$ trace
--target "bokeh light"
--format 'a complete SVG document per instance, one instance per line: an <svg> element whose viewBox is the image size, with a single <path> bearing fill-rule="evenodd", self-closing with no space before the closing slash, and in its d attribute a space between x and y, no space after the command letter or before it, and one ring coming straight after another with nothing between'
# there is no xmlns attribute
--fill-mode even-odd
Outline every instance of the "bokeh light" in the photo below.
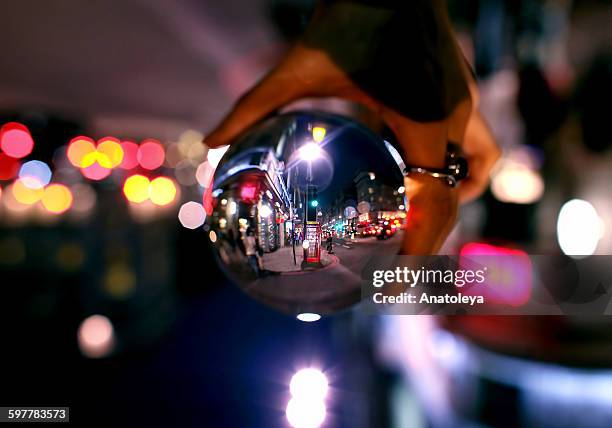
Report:
<svg viewBox="0 0 612 428"><path fill-rule="evenodd" d="M178 216L179 220L183 227L190 229L195 229L203 225L205 221L206 217L206 213L202 204L192 201L190 201L182 205L179 211Z"/></svg>
<svg viewBox="0 0 612 428"><path fill-rule="evenodd" d="M77 243L68 242L61 245L58 249L55 258L56 264L62 269L66 271L73 272L78 270L83 266L85 259L85 253L82 246Z"/></svg>
<svg viewBox="0 0 612 428"><path fill-rule="evenodd" d="M26 258L26 248L23 241L20 238L12 236L8 236L0 239L0 265L17 265L24 262Z"/></svg>
<svg viewBox="0 0 612 428"><path fill-rule="evenodd" d="M325 398L328 390L328 381L323 372L315 368L305 368L294 374L290 382L290 392L293 397L319 399L321 400Z"/></svg>
<svg viewBox="0 0 612 428"><path fill-rule="evenodd" d="M71 191L73 195L73 205L70 211L78 216L86 216L92 211L95 206L97 197L95 191L89 184L79 183L71 186Z"/></svg>
<svg viewBox="0 0 612 428"><path fill-rule="evenodd" d="M42 187L36 188L32 188L28 186L21 179L17 179L12 186L12 193L16 201L24 205L31 205L39 201L43 195L44 191Z"/></svg>
<svg viewBox="0 0 612 428"><path fill-rule="evenodd" d="M541 176L537 171L533 170L527 165L514 161L508 161L501 163L499 168L492 177L491 186L491 190L496 199L502 202L520 204L529 204L537 202L542 196L544 192L544 182Z"/></svg>
<svg viewBox="0 0 612 428"><path fill-rule="evenodd" d="M0 180L11 180L17 175L20 168L20 162L16 159L7 155L4 153L0 153Z"/></svg>
<svg viewBox="0 0 612 428"><path fill-rule="evenodd" d="M46 163L36 160L32 160L24 163L19 170L19 177L24 185L33 189L41 188L47 185L51 181L52 173L50 168Z"/></svg>
<svg viewBox="0 0 612 428"><path fill-rule="evenodd" d="M42 203L46 210L54 214L60 214L68 210L72 206L73 196L69 188L62 184L51 184L45 188L42 197Z"/></svg>
<svg viewBox="0 0 612 428"><path fill-rule="evenodd" d="M210 187L214 176L215 168L209 161L205 161L199 165L196 171L196 179L199 185L206 188Z"/></svg>
<svg viewBox="0 0 612 428"><path fill-rule="evenodd" d="M149 198L149 192L150 182L148 178L142 175L136 174L138 175L133 175L127 178L124 184L123 188L123 192L128 201L135 203L141 203L145 201Z"/></svg>
<svg viewBox="0 0 612 428"><path fill-rule="evenodd" d="M111 322L107 317L100 315L92 315L84 320L79 327L77 334L78 344L81 351L84 355L90 358L100 358L109 354L112 350L114 346L114 330Z"/></svg>
<svg viewBox="0 0 612 428"><path fill-rule="evenodd" d="M321 319L321 315L320 315L316 313L301 313L297 315L297 319L303 322L313 322L317 321Z"/></svg>
<svg viewBox="0 0 612 428"><path fill-rule="evenodd" d="M292 396L286 408L286 417L291 426L297 428L315 428L320 426L324 422L326 414L326 408L324 400L328 390L328 381L326 377L320 370L313 368L307 368L301 370L294 374L290 382L289 388Z"/></svg>
<svg viewBox="0 0 612 428"><path fill-rule="evenodd" d="M141 167L148 170L154 170L160 167L164 162L165 155L163 146L157 140L149 139L143 142L139 147L137 154L137 159Z"/></svg>
<svg viewBox="0 0 612 428"><path fill-rule="evenodd" d="M175 167L174 174L177 180L181 185L186 186L191 186L197 184L196 175L196 165L190 160L186 159L179 162Z"/></svg>
<svg viewBox="0 0 612 428"><path fill-rule="evenodd" d="M34 145L34 142L28 129L25 125L15 122L8 122L0 128L0 149L9 156L16 158L23 158L31 153Z"/></svg>
<svg viewBox="0 0 612 428"><path fill-rule="evenodd" d="M122 141L121 145L123 152L123 159L119 167L126 170L132 169L138 166L138 160L137 156L139 147L135 142L129 141Z"/></svg>
<svg viewBox="0 0 612 428"><path fill-rule="evenodd" d="M321 400L315 400L301 399L294 397L289 400L286 410L286 416L290 425L295 428L316 428L322 425L326 416L326 408L324 402Z"/></svg>
<svg viewBox="0 0 612 428"><path fill-rule="evenodd" d="M157 205L162 206L168 205L173 202L176 196L177 190L175 183L170 178L164 177L158 177L150 182L149 196L152 202Z"/></svg>
<svg viewBox="0 0 612 428"><path fill-rule="evenodd" d="M96 155L97 161L103 168L112 169L118 167L122 163L124 156L123 150L119 140L113 137L104 137L98 141L98 144L96 148L97 156Z"/></svg>
<svg viewBox="0 0 612 428"><path fill-rule="evenodd" d="M203 160L206 153L207 147L202 142L204 137L201 132L194 130L186 130L180 135L178 143L178 148L182 156L199 163Z"/></svg>
<svg viewBox="0 0 612 428"><path fill-rule="evenodd" d="M560 210L557 222L557 236L559 245L564 253L574 258L582 258L594 254L600 239L602 238L604 230L604 224L593 205L584 200L574 199L565 203Z"/></svg>
<svg viewBox="0 0 612 428"><path fill-rule="evenodd" d="M182 154L178 143L171 143L166 147L165 162L165 166L172 168L175 168L181 161L185 160L183 154Z"/></svg>
<svg viewBox="0 0 612 428"><path fill-rule="evenodd" d="M95 143L91 138L83 136L79 136L72 139L69 144L66 154L71 164L78 168L86 168L95 163L96 159L95 155L96 151Z"/></svg>
<svg viewBox="0 0 612 428"><path fill-rule="evenodd" d="M10 215L5 219L10 219L14 223L21 223L27 219L27 215L23 215L32 207L32 204L24 204L18 201L15 197L14 187L14 183L5 188L3 191L3 195L1 201L2 205L5 209L5 212ZM26 187L27 190L31 190L29 189Z"/></svg>
<svg viewBox="0 0 612 428"><path fill-rule="evenodd" d="M83 176L91 180L98 181L102 180L108 177L111 173L111 169L104 167L97 162L96 162L80 170Z"/></svg>
<svg viewBox="0 0 612 428"><path fill-rule="evenodd" d="M79 136L72 139L68 146L66 154L71 164L80 169L83 176L91 180L101 180L109 176L112 169L117 167L122 164L124 157L124 151L119 141L113 137L105 137L100 139L97 146L91 138L83 136Z"/></svg>
<svg viewBox="0 0 612 428"><path fill-rule="evenodd" d="M104 277L104 289L109 296L119 299L124 299L130 296L134 291L136 284L136 274L126 263L120 262L118 263L114 263L109 266Z"/></svg>
<svg viewBox="0 0 612 428"><path fill-rule="evenodd" d="M462 269L469 269L475 266L486 266L487 272L485 279L478 287L464 288L463 292L469 296L482 296L487 303L509 305L517 307L526 304L530 299L533 287L533 270L531 261L527 253L521 249L502 247L480 242L470 242L461 247L459 263Z"/></svg>

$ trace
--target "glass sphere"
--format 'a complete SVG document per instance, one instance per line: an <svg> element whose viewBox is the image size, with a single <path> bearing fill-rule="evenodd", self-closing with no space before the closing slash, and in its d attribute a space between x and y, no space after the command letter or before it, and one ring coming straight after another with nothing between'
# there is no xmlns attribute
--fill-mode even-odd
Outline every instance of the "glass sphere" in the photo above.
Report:
<svg viewBox="0 0 612 428"><path fill-rule="evenodd" d="M404 165L397 149L364 126L344 117L325 113L294 112L273 117L256 126L230 147L216 170L212 194L212 214L208 216L209 235L221 267L244 292L259 301L304 320L316 320L319 315L332 313L353 305L360 300L362 283L369 278L362 278L361 271L374 256L398 254L402 242L408 204L405 200L403 174Z"/></svg>

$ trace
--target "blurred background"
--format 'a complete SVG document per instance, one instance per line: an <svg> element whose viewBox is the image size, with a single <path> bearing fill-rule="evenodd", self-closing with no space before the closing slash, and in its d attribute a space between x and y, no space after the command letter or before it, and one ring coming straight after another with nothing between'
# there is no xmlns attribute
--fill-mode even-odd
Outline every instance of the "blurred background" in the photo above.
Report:
<svg viewBox="0 0 612 428"><path fill-rule="evenodd" d="M227 112L233 101L269 69L302 32L315 4L305 0L203 0L55 1L24 0L4 4L0 32L5 47L0 58L0 227L1 404L19 406L71 406L71 421L81 425L129 424L139 426L312 427L322 420L326 427L523 426L610 426L612 422L612 331L605 319L513 318L365 316L357 309L307 324L254 303L222 276L210 253L203 201L222 152L201 145L202 136ZM481 93L480 106L504 151L485 196L462 208L460 221L445 246L444 253L610 254L612 250L612 137L609 129L612 65L611 1L531 0L449 1L449 8L463 51L477 73ZM295 400L301 388L320 393L317 399ZM320 371L303 372L289 387L293 374L308 366Z"/></svg>

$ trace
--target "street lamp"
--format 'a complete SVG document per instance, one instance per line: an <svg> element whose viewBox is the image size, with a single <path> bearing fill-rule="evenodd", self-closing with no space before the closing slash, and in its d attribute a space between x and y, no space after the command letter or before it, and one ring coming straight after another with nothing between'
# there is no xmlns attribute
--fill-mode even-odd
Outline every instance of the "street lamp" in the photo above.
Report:
<svg viewBox="0 0 612 428"><path fill-rule="evenodd" d="M305 263L307 259L308 249L310 244L306 238L308 229L307 225L308 221L309 205L308 196L309 189L312 182L312 162L322 156L323 151L317 142L309 142L300 147L297 155L308 164L307 175L307 180L304 205L304 223L303 227L305 239L303 244L304 254L304 259L303 263ZM314 209L318 206L318 201L315 199L309 202ZM317 245L316 242L313 244ZM317 219L315 215L315 220Z"/></svg>
<svg viewBox="0 0 612 428"><path fill-rule="evenodd" d="M299 154L300 158L310 163L311 162L321 156L322 150L318 144L314 142L309 142L301 147L299 150Z"/></svg>

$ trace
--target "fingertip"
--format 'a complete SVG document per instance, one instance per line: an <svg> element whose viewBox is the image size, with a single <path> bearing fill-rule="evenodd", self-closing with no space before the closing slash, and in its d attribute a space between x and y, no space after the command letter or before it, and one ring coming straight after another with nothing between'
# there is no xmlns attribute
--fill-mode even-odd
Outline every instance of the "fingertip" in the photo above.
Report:
<svg viewBox="0 0 612 428"><path fill-rule="evenodd" d="M224 141L220 138L219 137L215 131L213 131L213 132L205 137L202 141L202 143L206 146L210 148L217 148L220 146L224 145Z"/></svg>

